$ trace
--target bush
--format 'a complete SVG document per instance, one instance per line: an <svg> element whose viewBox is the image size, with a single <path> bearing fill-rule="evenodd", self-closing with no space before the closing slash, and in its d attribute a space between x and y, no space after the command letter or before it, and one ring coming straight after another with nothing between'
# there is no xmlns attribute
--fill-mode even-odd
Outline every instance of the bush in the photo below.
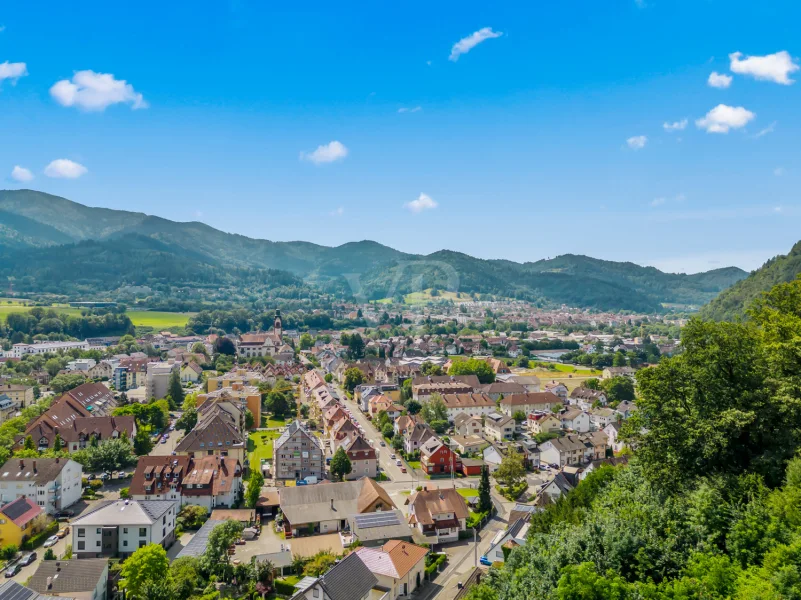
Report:
<svg viewBox="0 0 801 600"><path fill-rule="evenodd" d="M515 485L507 487L501 486L496 486L497 491L509 501L514 501L523 493L528 489L528 484L525 480Z"/></svg>
<svg viewBox="0 0 801 600"><path fill-rule="evenodd" d="M60 524L56 521L53 521L42 531L32 536L22 544L22 549L30 551L37 548L46 541L47 538L57 533Z"/></svg>
<svg viewBox="0 0 801 600"><path fill-rule="evenodd" d="M295 593L295 589L294 585L286 582L279 579L275 579L274 586L276 594L289 597L293 596Z"/></svg>
<svg viewBox="0 0 801 600"><path fill-rule="evenodd" d="M47 548L47 549L44 554L43 559L44 560L56 560L57 557L56 557L55 553L52 548Z"/></svg>
<svg viewBox="0 0 801 600"><path fill-rule="evenodd" d="M125 487L120 489L120 498L125 499L129 499L130 497L130 491L129 487Z"/></svg>
<svg viewBox="0 0 801 600"><path fill-rule="evenodd" d="M8 560L12 559L16 555L18 551L18 547L14 544L10 544L5 546L0 549L0 557L4 560Z"/></svg>
<svg viewBox="0 0 801 600"><path fill-rule="evenodd" d="M88 482L88 485L94 492L103 486L103 484L102 480L98 479L93 479Z"/></svg>
<svg viewBox="0 0 801 600"><path fill-rule="evenodd" d="M473 528L480 527L483 520L489 516L489 511L481 512L471 513L468 518L465 525L469 528Z"/></svg>
<svg viewBox="0 0 801 600"><path fill-rule="evenodd" d="M447 559L447 554L441 554L435 555L429 554L426 558L426 562L429 563L425 568L425 572L427 575L431 575L439 570L440 565L444 563ZM429 560L429 557L436 557L431 560Z"/></svg>

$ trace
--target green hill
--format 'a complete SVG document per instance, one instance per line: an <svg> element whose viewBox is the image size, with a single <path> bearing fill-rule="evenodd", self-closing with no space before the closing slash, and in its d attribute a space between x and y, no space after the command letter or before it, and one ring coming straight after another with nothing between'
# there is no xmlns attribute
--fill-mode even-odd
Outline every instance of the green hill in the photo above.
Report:
<svg viewBox="0 0 801 600"><path fill-rule="evenodd" d="M721 293L707 305L701 309L700 313L703 317L718 320L732 320L745 315L745 311L751 303L763 293L768 291L778 283L788 282L796 278L801 272L801 242L797 242L787 255L779 255L767 261L763 266Z"/></svg>
<svg viewBox="0 0 801 600"><path fill-rule="evenodd" d="M447 249L425 256L404 253L370 240L351 242L333 248L302 241L276 242L227 233L198 222L176 222L135 212L89 207L55 196L31 190L0 190L0 247L21 270L34 268L38 284L50 290L68 282L60 273L72 273L58 254L34 251L76 242L105 242L103 254L114 253L114 242L123 239L135 249L130 260L118 255L109 258L127 267L116 277L88 255L72 247L63 255L73 257L80 269L74 274L91 288L90 280L106 289L114 282L139 280L132 257L142 260L148 251L162 257L166 267L152 264L149 278L168 285L171 272L187 283L194 275L202 282L223 278L231 286L241 285L235 278L252 270L272 269L288 272L321 289L359 298L378 299L430 288L513 297L541 302L607 310L657 311L665 303L701 305L747 274L734 267L694 275L666 274L654 268L571 255L522 264L506 260L484 260ZM160 242L165 246L146 248L142 239Z"/></svg>

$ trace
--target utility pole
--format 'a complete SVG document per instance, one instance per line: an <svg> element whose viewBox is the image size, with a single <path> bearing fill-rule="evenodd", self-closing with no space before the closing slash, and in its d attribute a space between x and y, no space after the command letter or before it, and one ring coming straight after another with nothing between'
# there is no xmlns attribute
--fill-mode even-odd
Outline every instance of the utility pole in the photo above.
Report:
<svg viewBox="0 0 801 600"><path fill-rule="evenodd" d="M474 527L474 555L475 567L478 567L478 558L477 549L478 551L477 542L477 527Z"/></svg>

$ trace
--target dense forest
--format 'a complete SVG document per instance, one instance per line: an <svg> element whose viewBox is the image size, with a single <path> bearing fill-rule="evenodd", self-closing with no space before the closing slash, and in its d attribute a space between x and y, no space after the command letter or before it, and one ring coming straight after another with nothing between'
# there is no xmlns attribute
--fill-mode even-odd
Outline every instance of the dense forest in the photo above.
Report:
<svg viewBox="0 0 801 600"><path fill-rule="evenodd" d="M470 592L470 600L717 599L801 599L801 352L801 280L778 285L755 304L746 323L719 323L694 320L682 332L683 352L638 373L638 413L624 425L623 436L637 449L626 467L599 469L564 498L533 517L526 545L512 551L504 565L491 568L488 579Z"/></svg>

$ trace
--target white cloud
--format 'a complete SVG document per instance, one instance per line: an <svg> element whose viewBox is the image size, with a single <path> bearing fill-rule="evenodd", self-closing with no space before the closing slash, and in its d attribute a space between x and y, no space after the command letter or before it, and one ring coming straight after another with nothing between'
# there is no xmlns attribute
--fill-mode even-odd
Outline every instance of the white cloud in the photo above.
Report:
<svg viewBox="0 0 801 600"><path fill-rule="evenodd" d="M737 129L744 126L756 117L754 113L742 107L734 107L722 104L720 104L707 113L704 118L696 120L696 127L704 129L709 133L728 133L730 129Z"/></svg>
<svg viewBox="0 0 801 600"><path fill-rule="evenodd" d="M422 110L422 107L418 105L419 106L411 107L403 107L399 108L397 112L400 113L413 113L418 112Z"/></svg>
<svg viewBox="0 0 801 600"><path fill-rule="evenodd" d="M60 80L50 88L50 94L62 106L70 107L74 106L87 111L102 111L111 105L121 103L130 104L132 109L141 109L149 107L141 93L136 92L132 85L123 80L116 80L113 74L97 73L91 70L77 71L71 80Z"/></svg>
<svg viewBox="0 0 801 600"><path fill-rule="evenodd" d="M631 149L638 150L644 148L647 142L647 136L642 135L631 137L626 140L627 144Z"/></svg>
<svg viewBox="0 0 801 600"><path fill-rule="evenodd" d="M341 206L329 212L329 216L335 217L343 215L345 211L344 207Z"/></svg>
<svg viewBox="0 0 801 600"><path fill-rule="evenodd" d="M680 203L684 201L687 197L682 193L680 193L675 196L671 197L659 197L652 200L650 204L653 207L657 207L669 203Z"/></svg>
<svg viewBox="0 0 801 600"><path fill-rule="evenodd" d="M789 74L799 70L799 65L794 63L792 58L787 51L781 51L773 54L762 56L749 56L744 58L742 53L736 52L729 55L731 72L752 76L757 79L771 81L785 85L791 84L795 81L789 78Z"/></svg>
<svg viewBox="0 0 801 600"><path fill-rule="evenodd" d="M300 152L300 159L311 162L318 165L320 164L329 163L344 159L348 154L348 149L341 143L335 140L325 145L318 146L312 153Z"/></svg>
<svg viewBox="0 0 801 600"><path fill-rule="evenodd" d="M28 169L20 166L19 165L15 165L11 173L11 177L15 180L19 182L29 182L33 180L34 176L32 172Z"/></svg>
<svg viewBox="0 0 801 600"><path fill-rule="evenodd" d="M484 41L502 36L502 32L494 32L491 27L485 27L464 38L463 38L453 45L449 59L452 61L457 61L460 55L467 53L476 46Z"/></svg>
<svg viewBox="0 0 801 600"><path fill-rule="evenodd" d="M28 75L26 63L21 62L17 63L11 63L8 61L0 64L0 83L7 79L14 83L21 77Z"/></svg>
<svg viewBox="0 0 801 600"><path fill-rule="evenodd" d="M689 122L686 118L679 121L676 121L672 123L666 122L663 125L664 130L670 132L680 130L684 130Z"/></svg>
<svg viewBox="0 0 801 600"><path fill-rule="evenodd" d="M773 170L774 175L778 177L784 175L785 171L786 170L782 167L778 167Z"/></svg>
<svg viewBox="0 0 801 600"><path fill-rule="evenodd" d="M418 213L437 208L438 203L425 193L421 193L417 199L403 205L404 207L414 213Z"/></svg>
<svg viewBox="0 0 801 600"><path fill-rule="evenodd" d="M720 74L716 72L712 72L709 76L707 82L709 86L715 88L724 89L729 88L733 80L732 76L724 74Z"/></svg>
<svg viewBox="0 0 801 600"><path fill-rule="evenodd" d="M58 159L53 161L46 167L44 172L46 176L53 178L60 178L75 179L87 173L88 169L80 164L67 159Z"/></svg>
<svg viewBox="0 0 801 600"><path fill-rule="evenodd" d="M775 120L773 123L762 129L753 136L755 138L759 138L770 133L774 131L777 124Z"/></svg>

